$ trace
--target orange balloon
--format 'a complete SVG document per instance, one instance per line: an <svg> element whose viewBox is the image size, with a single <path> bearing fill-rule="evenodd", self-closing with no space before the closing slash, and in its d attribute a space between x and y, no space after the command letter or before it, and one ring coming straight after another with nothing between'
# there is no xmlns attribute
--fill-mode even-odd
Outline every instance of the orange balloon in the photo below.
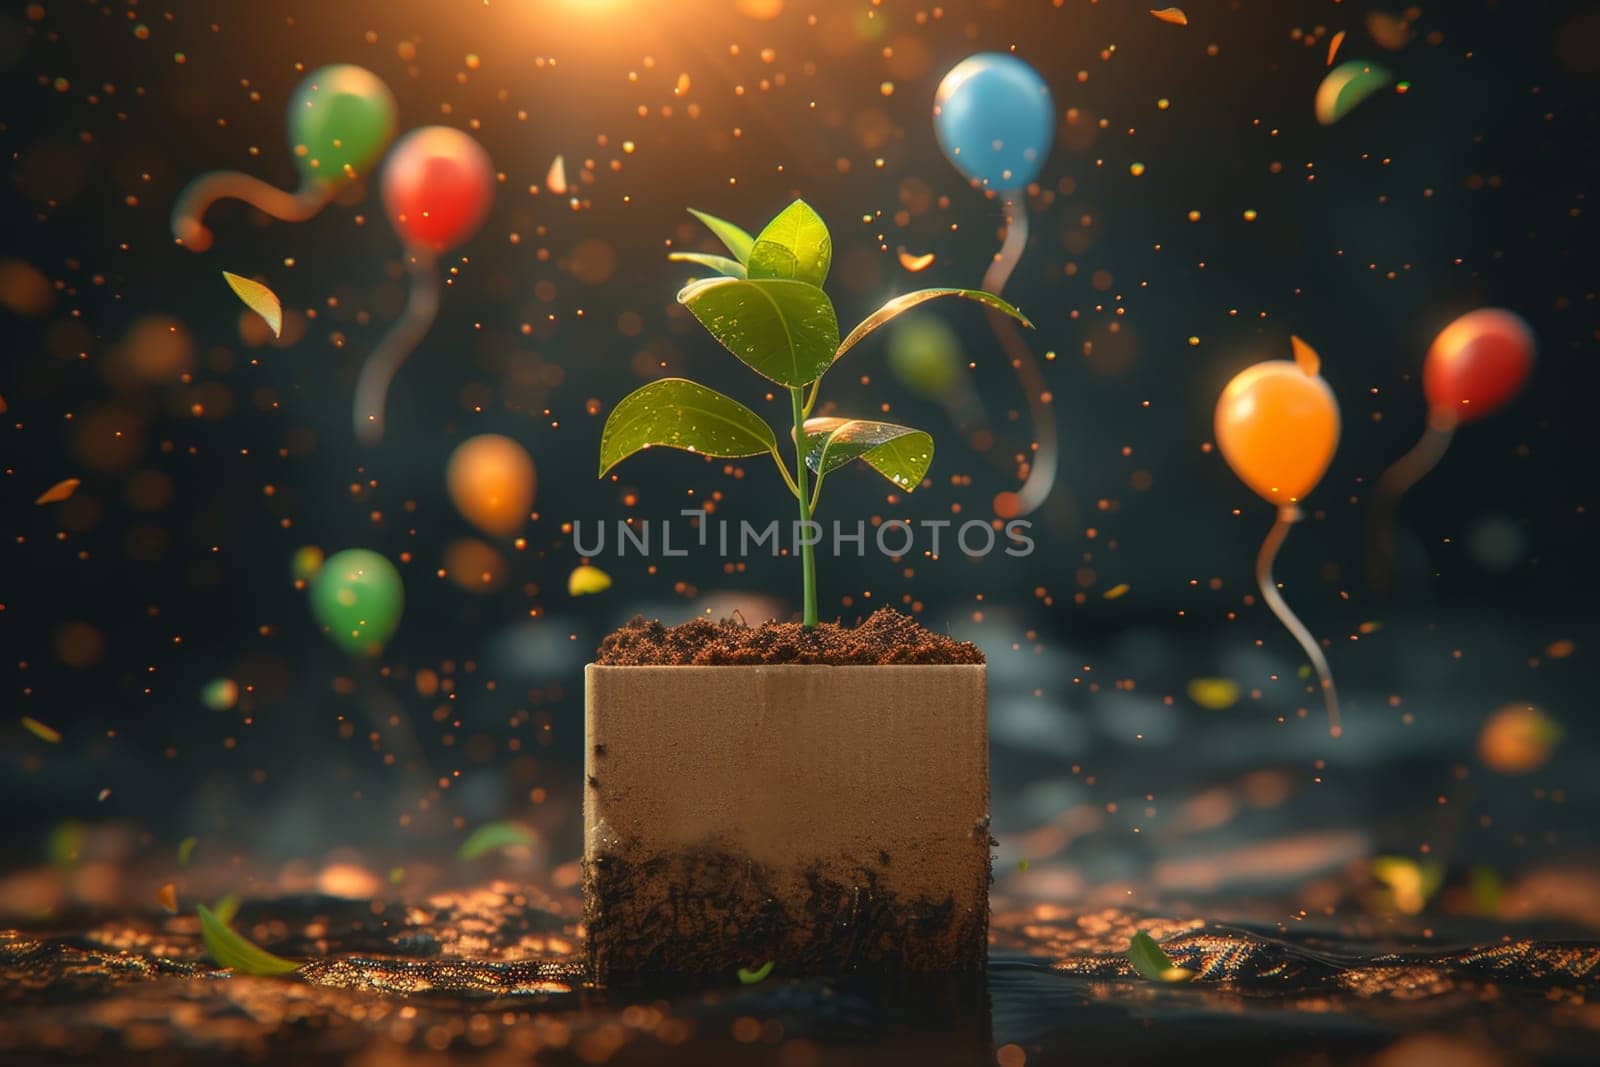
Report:
<svg viewBox="0 0 1600 1067"><path fill-rule="evenodd" d="M533 461L525 449L512 439L497 434L484 434L469 439L457 447L450 457L447 469L447 486L452 501L463 517L491 536L510 536L521 528L531 509L535 494L536 474Z"/></svg>
<svg viewBox="0 0 1600 1067"><path fill-rule="evenodd" d="M1338 404L1327 382L1319 376L1316 354L1296 338L1296 361L1274 360L1257 363L1235 376L1223 390L1215 411L1215 435L1224 458L1242 481L1269 502L1280 507L1298 503L1321 481L1336 451L1340 431Z"/></svg>

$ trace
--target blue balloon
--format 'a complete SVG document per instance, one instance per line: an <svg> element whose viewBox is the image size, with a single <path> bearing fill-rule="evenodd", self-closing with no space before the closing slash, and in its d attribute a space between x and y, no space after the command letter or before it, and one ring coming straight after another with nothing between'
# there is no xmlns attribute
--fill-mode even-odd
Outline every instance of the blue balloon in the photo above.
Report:
<svg viewBox="0 0 1600 1067"><path fill-rule="evenodd" d="M953 165L970 179L1002 192L1023 189L1036 178L1051 148L1055 124L1054 104L1047 84L1029 64L1007 53L980 53L961 61L941 80L934 102L934 123L939 144Z"/></svg>

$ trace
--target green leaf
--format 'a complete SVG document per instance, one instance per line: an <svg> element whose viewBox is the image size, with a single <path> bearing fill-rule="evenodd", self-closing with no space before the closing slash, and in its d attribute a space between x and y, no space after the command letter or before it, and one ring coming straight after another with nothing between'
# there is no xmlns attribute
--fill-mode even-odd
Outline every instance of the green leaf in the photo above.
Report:
<svg viewBox="0 0 1600 1067"><path fill-rule="evenodd" d="M482 825L468 837L458 850L458 859L471 860L490 852L507 847L532 845L537 840L535 834L525 826L514 822L504 821Z"/></svg>
<svg viewBox="0 0 1600 1067"><path fill-rule="evenodd" d="M805 386L819 378L832 362L838 343L838 326L832 303L822 290L806 282L780 279L745 279L724 278L695 281L679 292L678 299L729 351L759 373L785 387Z"/></svg>
<svg viewBox="0 0 1600 1067"><path fill-rule="evenodd" d="M212 913L222 924L231 926L241 906L241 902L236 894L229 893L220 898L212 906Z"/></svg>
<svg viewBox="0 0 1600 1067"><path fill-rule="evenodd" d="M768 452L777 457L777 441L770 427L756 413L729 397L685 379L667 378L648 384L621 400L609 415L603 430L600 451L600 476L604 476L617 463L640 450L654 446L664 446L720 458L738 458Z"/></svg>
<svg viewBox="0 0 1600 1067"><path fill-rule="evenodd" d="M1133 937L1126 956L1136 972L1148 980L1168 983L1185 982L1195 977L1195 972L1177 965L1145 931L1139 931Z"/></svg>
<svg viewBox="0 0 1600 1067"><path fill-rule="evenodd" d="M820 287L824 284L831 264L831 237L823 220L805 201L797 199L776 217L756 236L754 245L746 262L749 277L799 280Z"/></svg>
<svg viewBox="0 0 1600 1067"><path fill-rule="evenodd" d="M741 984L748 985L758 984L766 979L774 969L775 960L770 960L755 970L743 968L738 969L737 974Z"/></svg>
<svg viewBox="0 0 1600 1067"><path fill-rule="evenodd" d="M219 965L242 975L267 976L284 975L298 970L302 964L270 953L241 936L203 905L197 908L201 924L203 941L211 958Z"/></svg>
<svg viewBox="0 0 1600 1067"><path fill-rule="evenodd" d="M180 868L186 868L189 864L194 850L198 843L197 837L192 835L185 838L179 843L177 851L177 860Z"/></svg>
<svg viewBox="0 0 1600 1067"><path fill-rule="evenodd" d="M1031 329L1033 325L1019 310L999 297L981 290L954 288L931 288L908 293L892 299L859 323L838 347L834 359L841 357L869 334L895 317L915 306L937 298L952 296L975 301L1014 318L1024 326Z"/></svg>
<svg viewBox="0 0 1600 1067"><path fill-rule="evenodd" d="M676 262L690 262L710 269L725 277L746 278L746 268L744 264L729 258L712 254L693 252L675 252L668 255L669 260Z"/></svg>
<svg viewBox="0 0 1600 1067"><path fill-rule="evenodd" d="M735 224L689 207L688 211L705 225L716 236L741 264L746 263L750 256L754 240L749 233Z"/></svg>
<svg viewBox="0 0 1600 1067"><path fill-rule="evenodd" d="M934 445L931 436L925 432L889 423L866 420L820 417L807 420L805 426L807 441L806 465L819 477L859 458L905 492L914 491L925 475L931 463Z"/></svg>

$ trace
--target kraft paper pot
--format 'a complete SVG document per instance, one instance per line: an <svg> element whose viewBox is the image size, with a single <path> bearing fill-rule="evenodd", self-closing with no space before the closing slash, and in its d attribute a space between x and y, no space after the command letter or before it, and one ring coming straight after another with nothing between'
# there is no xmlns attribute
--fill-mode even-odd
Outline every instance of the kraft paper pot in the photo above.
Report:
<svg viewBox="0 0 1600 1067"><path fill-rule="evenodd" d="M986 725L986 668L981 665L873 666L590 666L586 668L585 925L593 977L602 984L668 977L728 978L771 961L778 974L981 972L986 957L991 850Z"/></svg>

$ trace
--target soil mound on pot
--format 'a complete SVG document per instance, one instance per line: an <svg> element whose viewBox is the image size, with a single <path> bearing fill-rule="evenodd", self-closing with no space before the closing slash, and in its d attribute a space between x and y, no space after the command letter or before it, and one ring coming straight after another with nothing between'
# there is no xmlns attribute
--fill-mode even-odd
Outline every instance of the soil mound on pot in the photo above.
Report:
<svg viewBox="0 0 1600 1067"><path fill-rule="evenodd" d="M754 628L738 620L694 620L671 628L639 616L601 640L594 662L611 666L718 666L799 664L808 665L877 665L984 664L985 656L976 645L932 632L909 617L891 609L880 609L855 628L825 622L808 631L798 622L768 622Z"/></svg>

